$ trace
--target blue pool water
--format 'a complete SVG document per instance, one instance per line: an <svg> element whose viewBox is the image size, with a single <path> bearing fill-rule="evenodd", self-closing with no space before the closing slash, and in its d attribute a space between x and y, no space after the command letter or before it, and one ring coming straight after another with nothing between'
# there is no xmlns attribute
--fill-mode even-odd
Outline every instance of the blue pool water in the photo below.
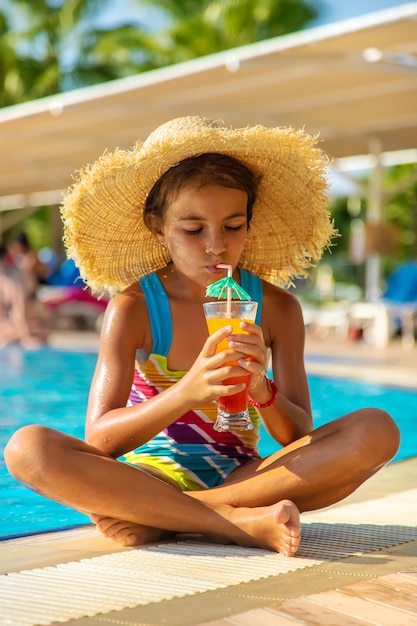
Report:
<svg viewBox="0 0 417 626"><path fill-rule="evenodd" d="M47 349L34 352L25 352L13 347L0 353L0 538L34 533L86 523L88 518L61 505L54 503L22 486L7 473L3 457L4 445L13 432L21 426L32 423L40 423L53 427L80 438L84 437L84 422L89 384L94 370L96 354L70 352ZM417 390L317 376L309 376L315 425L319 426L356 408L374 406L387 410L393 417L401 430L402 440L399 452L394 460L400 460L417 455L417 431L415 424L417 413ZM276 445L264 431L260 446L261 454L266 455L276 449Z"/></svg>

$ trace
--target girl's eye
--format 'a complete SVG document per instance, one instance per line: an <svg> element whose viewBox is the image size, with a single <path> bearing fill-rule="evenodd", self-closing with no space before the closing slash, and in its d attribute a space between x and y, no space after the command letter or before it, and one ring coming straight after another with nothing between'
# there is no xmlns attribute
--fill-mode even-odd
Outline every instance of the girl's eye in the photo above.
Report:
<svg viewBox="0 0 417 626"><path fill-rule="evenodd" d="M196 235L200 234L203 230L203 226L199 228L195 229L184 229L184 232L188 235ZM225 226L225 230L228 231L232 231L234 232L239 231L244 227L246 223L244 224L240 224L236 226Z"/></svg>
<svg viewBox="0 0 417 626"><path fill-rule="evenodd" d="M242 229L244 225L242 224L241 224L237 226L227 226L226 229L230 231L238 231Z"/></svg>

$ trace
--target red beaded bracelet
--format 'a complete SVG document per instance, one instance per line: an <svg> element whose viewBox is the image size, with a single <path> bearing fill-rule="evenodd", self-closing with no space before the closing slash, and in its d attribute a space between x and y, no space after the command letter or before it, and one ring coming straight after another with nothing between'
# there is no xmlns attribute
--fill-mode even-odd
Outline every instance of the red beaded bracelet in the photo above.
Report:
<svg viewBox="0 0 417 626"><path fill-rule="evenodd" d="M256 408L266 408L272 405L275 401L278 394L278 389L274 381L266 377L267 385L268 389L272 394L271 399L264 403L260 403L255 401L249 396L248 400L250 404Z"/></svg>

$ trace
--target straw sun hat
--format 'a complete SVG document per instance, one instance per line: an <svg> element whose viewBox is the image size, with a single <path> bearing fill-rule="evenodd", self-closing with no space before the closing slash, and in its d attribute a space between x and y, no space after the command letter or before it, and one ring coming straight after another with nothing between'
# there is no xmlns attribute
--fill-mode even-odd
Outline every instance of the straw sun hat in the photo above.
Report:
<svg viewBox="0 0 417 626"><path fill-rule="evenodd" d="M95 163L79 173L77 182L68 190L62 205L62 217L64 224L64 240L69 257L74 259L83 278L93 291L114 293L146 274L165 266L170 259L166 251L146 227L142 215L146 199L155 182L170 168L186 158L206 153L221 153L235 158L261 177L249 231L239 265L275 284L290 282L293 277L305 275L313 262L317 261L335 233L327 209L326 158L316 146L315 139L301 131L285 128L252 127L233 129L199 117L184 117L169 121L156 129L143 143L138 141L132 150L106 153Z"/></svg>

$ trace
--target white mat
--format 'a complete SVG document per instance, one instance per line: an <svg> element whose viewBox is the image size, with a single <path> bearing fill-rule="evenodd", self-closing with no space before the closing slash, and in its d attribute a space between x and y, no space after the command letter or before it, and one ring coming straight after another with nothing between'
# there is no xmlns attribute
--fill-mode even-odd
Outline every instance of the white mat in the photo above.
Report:
<svg viewBox="0 0 417 626"><path fill-rule="evenodd" d="M59 565L0 576L0 601L1 611L0 624L15 626L48 624L146 604L225 587L303 568L316 564L316 560L299 558L288 559L264 550L186 542L166 544L130 551L126 551Z"/></svg>

